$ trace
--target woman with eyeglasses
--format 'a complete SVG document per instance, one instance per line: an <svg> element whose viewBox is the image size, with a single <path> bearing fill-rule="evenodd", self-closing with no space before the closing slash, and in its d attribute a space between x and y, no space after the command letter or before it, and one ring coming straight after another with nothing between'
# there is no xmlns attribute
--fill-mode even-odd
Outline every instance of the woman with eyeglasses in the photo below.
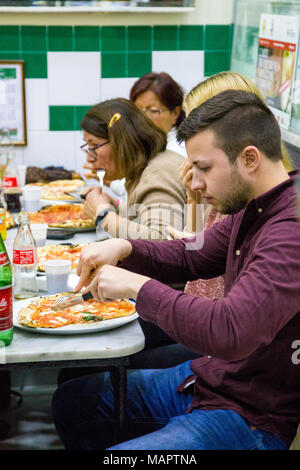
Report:
<svg viewBox="0 0 300 470"><path fill-rule="evenodd" d="M85 143L81 148L86 153L87 161L95 171L101 169L105 170L107 181L126 178L127 204L112 197L99 188L92 188L87 191L83 211L113 237L130 238L157 239L167 238L167 228L173 222L178 226L182 226L184 205L187 199L185 189L179 178L179 169L183 158L178 154L166 149L166 134L158 127L130 101L122 98L102 102L92 107L86 114L81 123Z"/></svg>
<svg viewBox="0 0 300 470"><path fill-rule="evenodd" d="M130 100L134 102L138 108L142 111L160 128L167 134L167 149L173 150L186 157L185 144L179 144L176 139L176 131L178 127L185 118L185 114L182 107L183 103L184 93L179 84L168 74L164 72L158 73L152 72L144 75L135 82L130 92Z"/></svg>

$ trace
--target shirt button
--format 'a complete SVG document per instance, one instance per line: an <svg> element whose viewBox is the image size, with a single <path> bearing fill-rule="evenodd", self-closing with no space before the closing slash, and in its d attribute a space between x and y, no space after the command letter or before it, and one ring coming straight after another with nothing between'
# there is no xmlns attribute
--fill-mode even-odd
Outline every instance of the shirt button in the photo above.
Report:
<svg viewBox="0 0 300 470"><path fill-rule="evenodd" d="M236 250L236 252L235 252L238 257L240 254L240 250Z"/></svg>
<svg viewBox="0 0 300 470"><path fill-rule="evenodd" d="M258 211L260 213L262 213L262 208L259 208Z"/></svg>
<svg viewBox="0 0 300 470"><path fill-rule="evenodd" d="M210 359L211 359L211 356L208 355L207 357Z"/></svg>

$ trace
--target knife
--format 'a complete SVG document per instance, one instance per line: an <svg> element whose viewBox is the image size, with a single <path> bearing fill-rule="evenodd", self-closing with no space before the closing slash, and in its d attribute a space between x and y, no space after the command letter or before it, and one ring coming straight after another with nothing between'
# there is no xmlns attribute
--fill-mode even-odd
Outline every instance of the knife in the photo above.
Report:
<svg viewBox="0 0 300 470"><path fill-rule="evenodd" d="M53 305L52 308L54 311L58 311L76 305L93 298L92 292L88 292L84 294L77 293L79 294L64 294L57 298L57 299Z"/></svg>

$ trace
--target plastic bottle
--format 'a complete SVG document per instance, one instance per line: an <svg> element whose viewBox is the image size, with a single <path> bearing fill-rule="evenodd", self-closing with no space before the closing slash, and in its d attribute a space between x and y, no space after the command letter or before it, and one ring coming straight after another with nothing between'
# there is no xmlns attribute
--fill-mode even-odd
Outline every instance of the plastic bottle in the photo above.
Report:
<svg viewBox="0 0 300 470"><path fill-rule="evenodd" d="M0 186L0 233L2 237L3 240L5 240L7 235L6 228L6 214L7 206L4 196L3 191Z"/></svg>
<svg viewBox="0 0 300 470"><path fill-rule="evenodd" d="M37 253L35 241L30 228L30 218L28 212L21 212L18 217L19 228L13 245L13 277L14 279L13 292L15 299L27 299L36 296L38 291L37 284Z"/></svg>
<svg viewBox="0 0 300 470"><path fill-rule="evenodd" d="M3 175L3 183L5 188L17 188L19 185L19 178L17 166L16 166L14 161L15 157L15 153L13 151L9 151L8 153L7 164L4 170Z"/></svg>
<svg viewBox="0 0 300 470"><path fill-rule="evenodd" d="M3 241L0 234L0 347L3 346L3 342L7 347L10 344L13 338L13 314L12 291L12 270L10 261Z"/></svg>
<svg viewBox="0 0 300 470"><path fill-rule="evenodd" d="M7 155L6 151L3 151L0 147L0 175L1 181L3 178L3 174L6 167L7 161Z"/></svg>
<svg viewBox="0 0 300 470"><path fill-rule="evenodd" d="M9 149L11 145L11 141L9 129L5 128L1 128L0 131L0 141L1 145L0 150L0 176L2 180L3 178L3 173L6 167L7 163L8 153L8 149Z"/></svg>

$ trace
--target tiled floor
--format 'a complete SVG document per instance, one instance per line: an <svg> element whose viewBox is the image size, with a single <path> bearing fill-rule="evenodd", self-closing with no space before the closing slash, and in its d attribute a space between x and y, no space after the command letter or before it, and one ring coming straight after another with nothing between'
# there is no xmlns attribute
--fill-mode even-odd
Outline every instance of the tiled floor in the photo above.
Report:
<svg viewBox="0 0 300 470"><path fill-rule="evenodd" d="M0 413L0 420L4 420L8 422L10 426L10 433L7 439L0 441L0 450L50 450L65 449L56 432L52 419L51 412L51 400L54 389L52 390L49 388L40 390L37 386L37 390L22 393L23 399L20 407L17 407L18 401L17 397L12 397L10 408Z"/></svg>

